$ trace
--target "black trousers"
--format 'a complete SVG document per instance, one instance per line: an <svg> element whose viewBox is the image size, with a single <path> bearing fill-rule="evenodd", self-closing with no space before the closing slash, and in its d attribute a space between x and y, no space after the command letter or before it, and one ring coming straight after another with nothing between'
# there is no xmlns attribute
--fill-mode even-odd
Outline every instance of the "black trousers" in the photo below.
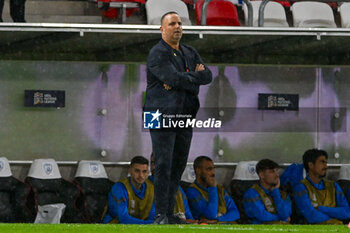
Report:
<svg viewBox="0 0 350 233"><path fill-rule="evenodd" d="M10 0L10 15L14 22L25 22L24 16L25 14L25 1L27 0ZM3 22L2 18L2 14L4 5L4 0L0 0L0 22Z"/></svg>
<svg viewBox="0 0 350 233"><path fill-rule="evenodd" d="M182 174L186 166L192 137L192 129L179 129L167 130L162 129L158 130L150 130L153 153L155 157L155 172L154 176L155 200L155 208L157 214L163 214L172 215L174 210L176 195L180 182Z"/></svg>

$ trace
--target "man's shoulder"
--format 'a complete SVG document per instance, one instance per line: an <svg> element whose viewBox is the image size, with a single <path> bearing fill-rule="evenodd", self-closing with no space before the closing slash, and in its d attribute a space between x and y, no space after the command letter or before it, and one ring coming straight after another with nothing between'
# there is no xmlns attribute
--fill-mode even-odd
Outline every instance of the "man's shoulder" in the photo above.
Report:
<svg viewBox="0 0 350 233"><path fill-rule="evenodd" d="M155 176L152 175L148 176L148 180L150 180L153 184L154 182L154 177Z"/></svg>
<svg viewBox="0 0 350 233"><path fill-rule="evenodd" d="M337 182L335 181L329 180L324 178L323 181L326 183L334 184Z"/></svg>
<svg viewBox="0 0 350 233"><path fill-rule="evenodd" d="M118 193L124 191L122 190L126 190L126 188L123 182L122 181L121 179L120 181L119 181L115 183L114 184L112 187L111 191L114 193Z"/></svg>
<svg viewBox="0 0 350 233"><path fill-rule="evenodd" d="M154 182L150 179L149 178L145 180L146 190L148 188L152 188L153 190L154 186Z"/></svg>
<svg viewBox="0 0 350 233"><path fill-rule="evenodd" d="M223 194L227 194L227 190L225 188L223 184L218 184L216 185L218 192L222 192Z"/></svg>
<svg viewBox="0 0 350 233"><path fill-rule="evenodd" d="M161 40L151 48L150 53L150 54L152 53L159 52L157 53L162 52L167 52L168 50L167 46L163 43L165 42Z"/></svg>
<svg viewBox="0 0 350 233"><path fill-rule="evenodd" d="M333 188L333 187L338 191L343 192L343 191L339 185L336 181L329 180L327 179L323 179L324 183L327 189L328 188Z"/></svg>
<svg viewBox="0 0 350 233"><path fill-rule="evenodd" d="M251 187L245 191L243 195L243 198L249 198L259 196L258 192L257 191L257 190L252 187Z"/></svg>
<svg viewBox="0 0 350 233"><path fill-rule="evenodd" d="M153 46L148 55L147 61L148 65L149 63L154 64L152 63L157 63L162 60L163 60L170 54L169 52L169 48L167 48L167 47L162 40L157 43L157 44Z"/></svg>
<svg viewBox="0 0 350 233"><path fill-rule="evenodd" d="M186 189L186 193L187 191L198 190L196 189L197 187L195 183L191 183Z"/></svg>
<svg viewBox="0 0 350 233"><path fill-rule="evenodd" d="M306 184L304 184L300 182L300 183L297 184L292 187L293 192L293 196L301 196L306 192L307 194L307 189L305 185Z"/></svg>
<svg viewBox="0 0 350 233"><path fill-rule="evenodd" d="M192 196L199 193L200 194L199 190L197 189L195 183L193 183L187 188L186 188L185 192L188 197L191 196Z"/></svg>

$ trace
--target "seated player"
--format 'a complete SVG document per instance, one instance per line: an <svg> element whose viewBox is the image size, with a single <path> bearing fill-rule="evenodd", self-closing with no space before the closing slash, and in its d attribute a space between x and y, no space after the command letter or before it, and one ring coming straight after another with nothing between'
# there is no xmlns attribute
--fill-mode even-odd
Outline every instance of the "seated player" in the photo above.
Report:
<svg viewBox="0 0 350 233"><path fill-rule="evenodd" d="M178 217L184 221L184 222L179 221L178 223L196 223L199 221L194 220L190 210L186 194L185 193L181 187L180 185L177 193L175 206L174 211L174 215ZM151 171L152 175L148 177L152 182L154 181L154 177L153 176L155 169L154 156L152 152L150 160L151 162Z"/></svg>
<svg viewBox="0 0 350 233"><path fill-rule="evenodd" d="M136 156L131 161L129 171L130 177L125 178L114 184L108 196L108 212L104 219L104 223L140 224L149 224L153 223L155 217L154 196L154 187L152 182L148 178L149 171L148 166L148 160L141 156Z"/></svg>
<svg viewBox="0 0 350 233"><path fill-rule="evenodd" d="M307 174L306 178L302 180L300 184L294 186L293 191L294 200L298 210L304 217L309 224L343 224L342 220L350 219L350 210L346 199L339 185L335 182L324 179L328 168L327 163L328 155L326 151L315 149L310 149L305 152L303 156L303 163Z"/></svg>
<svg viewBox="0 0 350 233"><path fill-rule="evenodd" d="M215 178L215 169L213 161L209 157L205 156L200 156L195 159L194 163L194 167L196 178L195 182L191 184L189 188L186 191L187 196L190 204L190 208L194 219L200 220L201 223L215 224L216 223L233 223L241 217L236 206L232 199L224 189L222 185L217 185Z"/></svg>
<svg viewBox="0 0 350 233"><path fill-rule="evenodd" d="M280 181L278 171L278 164L271 160L267 159L263 159L258 162L256 166L256 171L259 177L259 184L254 185L244 193L243 202L244 210L250 221L254 224L285 224L290 222L290 217L292 210L292 206L290 198L285 192L279 190L280 186Z"/></svg>

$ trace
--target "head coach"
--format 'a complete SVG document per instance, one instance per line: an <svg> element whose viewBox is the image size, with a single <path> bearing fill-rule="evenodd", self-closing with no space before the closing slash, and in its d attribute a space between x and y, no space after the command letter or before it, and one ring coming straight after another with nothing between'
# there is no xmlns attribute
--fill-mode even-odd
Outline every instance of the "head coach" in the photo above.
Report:
<svg viewBox="0 0 350 233"><path fill-rule="evenodd" d="M182 35L182 22L180 16L175 12L168 12L162 16L160 29L162 38L150 51L147 61L147 80L146 99L144 109L146 111L157 111L164 116L170 116L185 115L194 118L199 108L198 94L200 85L205 85L210 83L212 79L212 73L204 63L197 51L191 47L180 43ZM175 128L150 129L153 152L155 156L155 172L154 177L156 218L154 224L176 224L183 223L180 219L174 216L174 211L175 199L181 177L186 165L192 137L192 128L187 128L173 127Z"/></svg>

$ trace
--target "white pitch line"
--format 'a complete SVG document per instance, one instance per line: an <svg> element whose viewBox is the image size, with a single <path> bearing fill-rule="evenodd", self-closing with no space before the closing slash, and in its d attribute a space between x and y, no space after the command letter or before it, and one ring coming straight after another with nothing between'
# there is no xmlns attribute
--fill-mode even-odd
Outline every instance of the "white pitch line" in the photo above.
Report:
<svg viewBox="0 0 350 233"><path fill-rule="evenodd" d="M208 226L203 226L203 228L199 227L190 227L185 225L183 226L174 226L168 225L167 228L176 229L182 228L187 229L194 229L198 230L202 229L213 230L221 230L219 231L230 230L249 231L254 231L252 230L261 231L280 231L297 232L301 231L306 232L304 231L308 229L302 229L282 228L270 228L266 229L254 228L247 227L249 228L235 227L228 227ZM317 229L317 232L334 232L339 231L336 229Z"/></svg>

